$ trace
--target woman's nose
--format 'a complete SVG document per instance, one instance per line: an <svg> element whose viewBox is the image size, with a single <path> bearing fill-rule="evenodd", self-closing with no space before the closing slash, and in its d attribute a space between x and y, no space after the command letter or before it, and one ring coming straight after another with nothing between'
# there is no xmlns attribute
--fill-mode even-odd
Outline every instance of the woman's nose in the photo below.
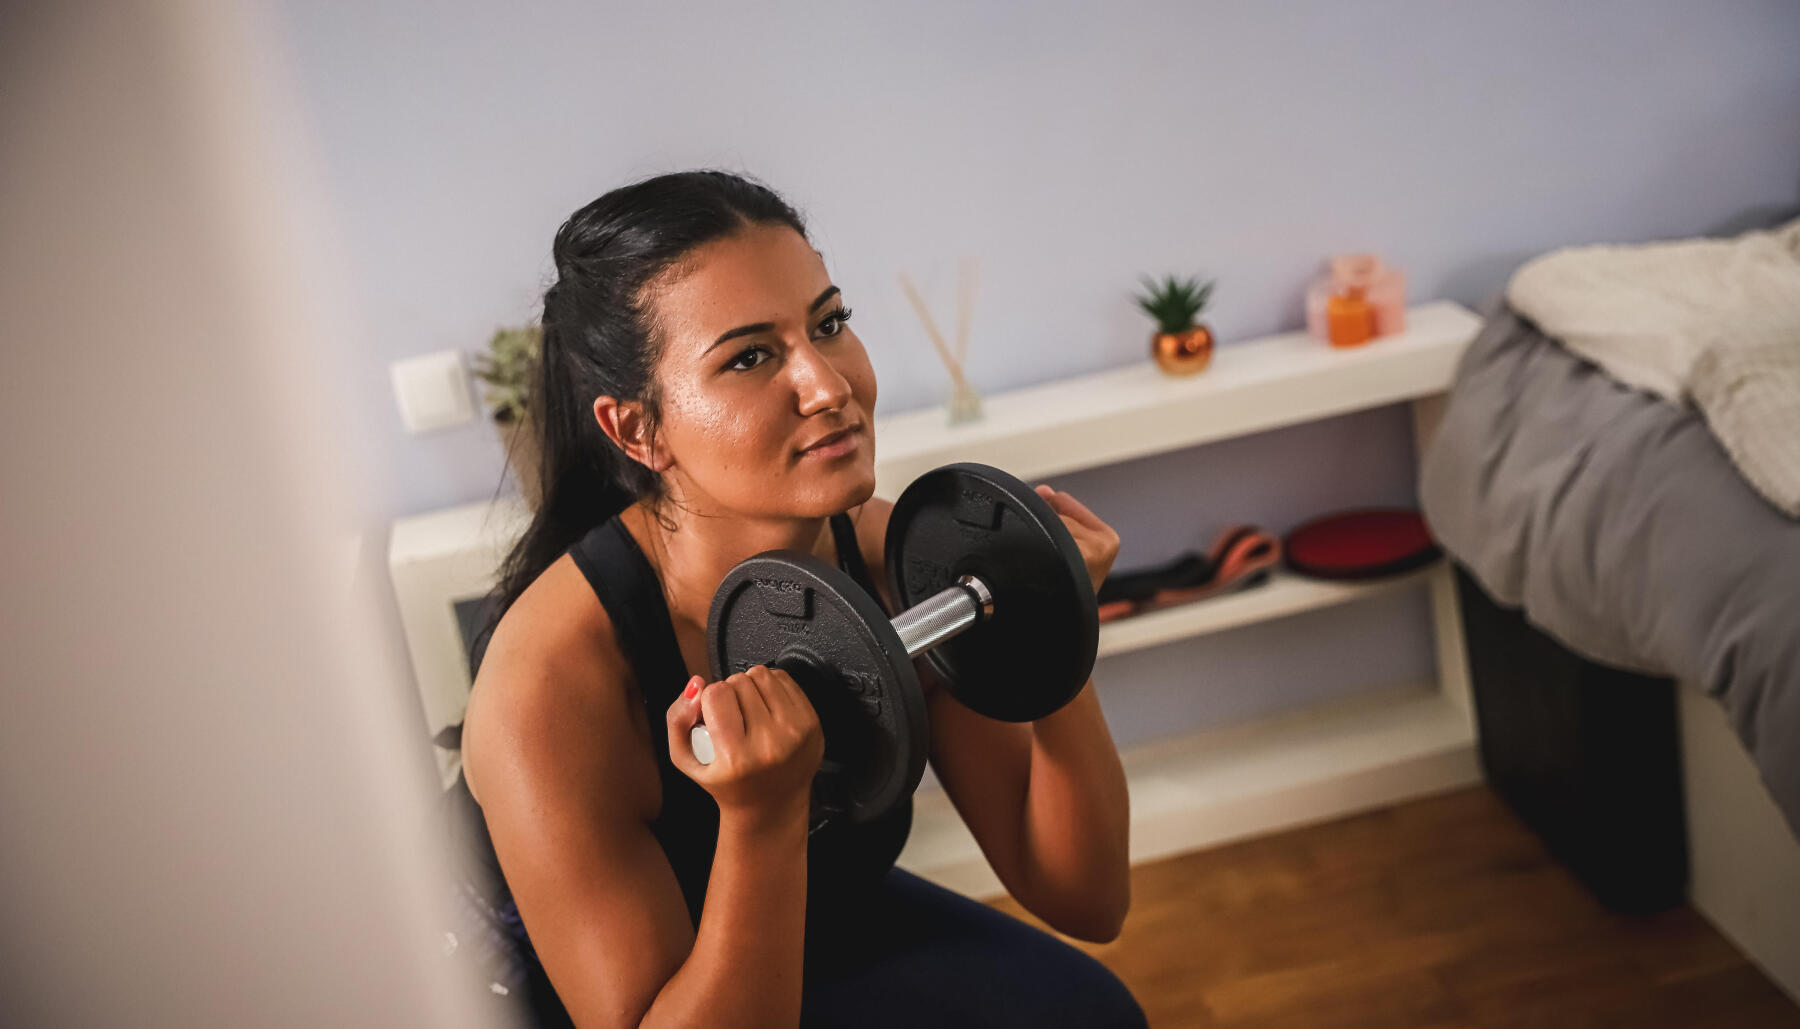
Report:
<svg viewBox="0 0 1800 1029"><path fill-rule="evenodd" d="M798 397L799 414L806 415L821 410L832 410L846 405L851 397L850 384L826 356L810 342L794 347L791 352L794 358L789 365L794 371L794 384Z"/></svg>

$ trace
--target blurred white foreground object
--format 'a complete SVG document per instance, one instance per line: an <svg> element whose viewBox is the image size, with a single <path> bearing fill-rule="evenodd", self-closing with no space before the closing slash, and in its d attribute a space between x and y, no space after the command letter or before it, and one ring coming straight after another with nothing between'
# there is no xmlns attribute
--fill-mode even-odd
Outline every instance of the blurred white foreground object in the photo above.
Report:
<svg viewBox="0 0 1800 1029"><path fill-rule="evenodd" d="M332 220L314 190L298 123L263 26L231 4L39 4L0 13L0 322L4 431L4 643L0 650L5 717L0 719L0 1024L15 1026L472 1026L483 984L453 985L432 908L443 872L425 840L430 764L401 671L373 637L381 577L358 571L366 551L352 506L344 418L327 362L354 345L335 262L318 234Z"/></svg>

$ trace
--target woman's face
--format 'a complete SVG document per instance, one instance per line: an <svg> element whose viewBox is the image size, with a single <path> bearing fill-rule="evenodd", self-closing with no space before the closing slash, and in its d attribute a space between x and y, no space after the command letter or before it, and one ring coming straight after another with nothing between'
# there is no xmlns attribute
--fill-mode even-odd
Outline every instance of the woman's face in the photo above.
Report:
<svg viewBox="0 0 1800 1029"><path fill-rule="evenodd" d="M802 236L786 226L755 226L695 250L672 282L649 297L665 346L656 372L663 400L655 444L664 475L676 477L689 506L709 500L708 507L749 515L824 517L867 501L874 491L873 428L876 382L866 351L845 319L847 310L819 255ZM803 452L827 435L850 429L833 444Z"/></svg>

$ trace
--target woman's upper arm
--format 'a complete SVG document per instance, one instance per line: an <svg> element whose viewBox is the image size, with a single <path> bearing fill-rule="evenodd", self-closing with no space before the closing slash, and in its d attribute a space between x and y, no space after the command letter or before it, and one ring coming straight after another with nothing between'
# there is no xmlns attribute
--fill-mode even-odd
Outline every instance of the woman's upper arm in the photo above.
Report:
<svg viewBox="0 0 1800 1029"><path fill-rule="evenodd" d="M646 751L638 729L628 722L618 661L593 654L559 656L542 650L482 667L489 691L466 761L479 770L482 808L499 862L535 949L562 1002L580 1026L636 1026L693 948L694 932L681 890L649 823L657 799L646 781Z"/></svg>
<svg viewBox="0 0 1800 1029"><path fill-rule="evenodd" d="M1025 799L1029 782L1032 743L1029 725L996 720L972 711L940 687L932 692L928 701L930 732L929 758L932 769L1002 884L1017 897L1022 891L1022 862ZM934 675L926 662L920 661L921 680Z"/></svg>
<svg viewBox="0 0 1800 1029"><path fill-rule="evenodd" d="M926 691L931 738L929 749L931 767L1004 886L1014 891L1020 875L1018 856L1022 841L1022 810L1029 769L1031 742L1029 726L986 718L952 699L927 660L921 657L914 660L921 686ZM885 536L893 503L874 497L864 505L856 522L865 559L891 614L896 607L885 580Z"/></svg>

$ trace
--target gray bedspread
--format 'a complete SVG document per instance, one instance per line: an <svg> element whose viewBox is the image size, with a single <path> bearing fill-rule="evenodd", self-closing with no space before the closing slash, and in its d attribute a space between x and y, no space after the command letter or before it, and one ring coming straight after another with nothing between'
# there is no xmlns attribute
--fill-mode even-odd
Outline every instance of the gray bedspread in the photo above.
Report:
<svg viewBox="0 0 1800 1029"><path fill-rule="evenodd" d="M1691 684L1720 702L1792 829L1800 836L1800 523L1785 517L1746 484L1698 415L1612 381L1496 300L1488 305L1488 321L1460 363L1441 425L1425 453L1420 484L1423 512L1434 534L1493 596L1569 647L1598 661Z"/></svg>

